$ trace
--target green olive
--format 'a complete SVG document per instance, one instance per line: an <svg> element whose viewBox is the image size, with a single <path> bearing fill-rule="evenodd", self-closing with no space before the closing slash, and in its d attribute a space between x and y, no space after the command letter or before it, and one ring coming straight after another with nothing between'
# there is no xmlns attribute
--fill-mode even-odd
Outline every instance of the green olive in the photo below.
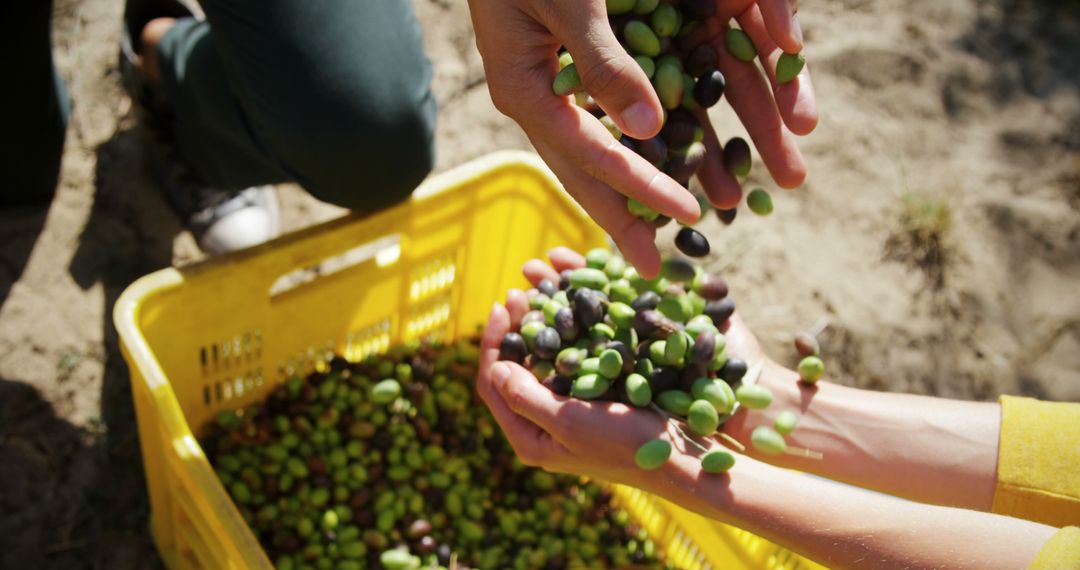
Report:
<svg viewBox="0 0 1080 570"><path fill-rule="evenodd" d="M790 82L795 79L802 70L805 64L805 58L801 53L795 54L783 53L778 59L776 67L776 79L778 83L785 84Z"/></svg>
<svg viewBox="0 0 1080 570"><path fill-rule="evenodd" d="M690 395L680 390L667 390L659 393L656 397L656 401L659 406L670 413L683 417L686 416L693 401Z"/></svg>
<svg viewBox="0 0 1080 570"><path fill-rule="evenodd" d="M750 385L741 385L735 392L738 402L747 408L753 410L763 409L767 407L772 403L773 395L771 391L764 386L756 384Z"/></svg>
<svg viewBox="0 0 1080 570"><path fill-rule="evenodd" d="M703 399L699 399L694 401L689 407L687 414L687 425L694 434L705 437L713 435L716 431L719 425L719 417L716 409L712 403Z"/></svg>
<svg viewBox="0 0 1080 570"><path fill-rule="evenodd" d="M395 400L401 393L401 385L396 379L385 379L372 386L370 393L370 398L372 402L378 405L382 405L387 404Z"/></svg>
<svg viewBox="0 0 1080 570"><path fill-rule="evenodd" d="M786 443L782 435L769 426L758 426L753 431L751 435L751 443L755 448L763 453L771 455L778 455L784 453L787 449Z"/></svg>
<svg viewBox="0 0 1080 570"><path fill-rule="evenodd" d="M807 356L801 360L798 366L798 371L801 381L809 383L814 383L821 379L825 371L825 366L823 361L817 356Z"/></svg>
<svg viewBox="0 0 1080 570"><path fill-rule="evenodd" d="M627 397L632 404L637 407L643 407L648 405L652 400L652 394L651 387L647 379L642 375L637 373L633 373L626 377L625 386Z"/></svg>
<svg viewBox="0 0 1080 570"><path fill-rule="evenodd" d="M571 391L571 396L579 399L588 400L598 398L608 391L611 385L610 380L598 374L588 374L577 378L573 383Z"/></svg>
<svg viewBox="0 0 1080 570"><path fill-rule="evenodd" d="M710 474L722 473L726 472L732 468L736 461L734 454L724 450L714 450L705 454L701 460L702 470Z"/></svg>
<svg viewBox="0 0 1080 570"><path fill-rule="evenodd" d="M793 411L785 410L778 414L774 422L774 427L777 432L783 435L787 435L793 432L796 427L798 420L797 416Z"/></svg>
<svg viewBox="0 0 1080 570"><path fill-rule="evenodd" d="M757 51L755 46L749 35L737 28L730 28L725 35L725 46L728 52L738 59L745 62L749 62L753 60L757 57Z"/></svg>
<svg viewBox="0 0 1080 570"><path fill-rule="evenodd" d="M639 468L646 470L653 470L659 468L667 461L671 454L672 448L671 444L667 441L662 439L655 439L647 442L638 449L635 455L635 461Z"/></svg>

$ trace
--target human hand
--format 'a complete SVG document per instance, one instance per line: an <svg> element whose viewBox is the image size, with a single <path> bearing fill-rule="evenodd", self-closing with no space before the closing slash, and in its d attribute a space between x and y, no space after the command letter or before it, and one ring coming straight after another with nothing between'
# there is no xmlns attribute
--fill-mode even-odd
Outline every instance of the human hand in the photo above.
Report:
<svg viewBox="0 0 1080 570"><path fill-rule="evenodd" d="M683 222L693 222L701 215L695 199L677 182L616 141L594 116L573 104L572 99L552 94L551 83L558 69L557 50L564 44L573 57L588 91L624 134L641 140L658 134L664 112L646 75L617 40L607 20L605 4L599 0L584 2L525 0L470 0L471 13L493 101L498 109L520 124L538 151L573 196L613 238L638 273L650 279L659 272L660 258L654 243L656 228L626 211L625 197L635 198L658 212ZM709 26L710 37L720 53L719 67L727 78L729 98L775 179L782 187L797 187L805 177L805 165L791 135L809 133L817 123L816 106L807 70L789 84L776 85L772 73L781 50L801 51L801 35L787 0L718 0L718 13ZM706 121L706 146L711 154L698 175L713 205L728 209L737 204L742 193L737 180L721 166L722 147ZM774 90L754 66L732 58L723 47L722 30L733 16L754 40Z"/></svg>

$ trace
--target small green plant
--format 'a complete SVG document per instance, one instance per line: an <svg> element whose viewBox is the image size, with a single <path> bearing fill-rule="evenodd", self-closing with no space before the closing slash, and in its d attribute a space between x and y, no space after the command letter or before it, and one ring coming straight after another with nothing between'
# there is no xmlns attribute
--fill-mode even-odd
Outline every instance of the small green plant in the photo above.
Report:
<svg viewBox="0 0 1080 570"><path fill-rule="evenodd" d="M901 206L898 226L887 240L885 256L889 260L905 262L921 269L936 289L944 286L945 270L950 258L948 244L948 237L952 224L952 211L946 196L937 194L919 193L908 191L901 196Z"/></svg>

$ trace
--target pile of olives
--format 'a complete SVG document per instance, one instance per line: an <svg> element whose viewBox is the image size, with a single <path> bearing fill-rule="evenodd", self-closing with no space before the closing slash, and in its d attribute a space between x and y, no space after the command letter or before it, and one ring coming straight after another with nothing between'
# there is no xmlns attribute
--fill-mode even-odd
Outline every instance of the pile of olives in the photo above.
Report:
<svg viewBox="0 0 1080 570"><path fill-rule="evenodd" d="M599 118L615 138L687 188L705 160L704 131L705 110L719 102L725 91L726 79L719 69L719 53L711 42L708 20L716 16L716 3L712 0L607 0L606 5L610 26L626 51L631 54L652 82L665 113L663 127L659 135L647 140L638 140L625 136L586 91L579 72L569 52L560 52L560 70L553 82L552 91L559 96L573 95L577 104ZM750 147L744 139L735 136L724 145L722 161L726 169L736 178L748 176L752 163ZM724 33L725 49L738 59L751 65L758 54L750 36L738 28L728 28ZM806 64L802 54L785 54L778 59L776 77L779 83L791 82ZM747 207L757 215L768 215L773 209L771 196L763 189L758 188L747 194ZM632 197L626 206L632 214L661 227L671 221ZM734 221L736 210L717 210L719 218L727 225ZM683 250L684 255L696 256L691 252Z"/></svg>
<svg viewBox="0 0 1080 570"><path fill-rule="evenodd" d="M523 364L553 393L580 399L614 401L655 411L671 421L692 446L695 439L716 436L721 423L741 409L760 410L769 407L774 397L768 388L755 382L760 365L751 370L745 361L727 354L724 331L736 307L721 276L711 275L684 258L671 257L664 259L660 278L644 279L619 256L606 249L594 249L586 254L586 267L563 271L558 285L546 279L527 292L531 310L523 316L519 331L506 333L500 344L500 359ZM787 453L783 435L793 431L797 417L782 413L773 427L760 426L750 442L764 453ZM671 443L663 438L645 443L636 455L637 464L644 469L660 468L671 454ZM711 449L699 444L703 470L711 473L724 472L734 465L735 457L723 449Z"/></svg>
<svg viewBox="0 0 1080 570"><path fill-rule="evenodd" d="M361 569L474 568L489 569L665 567L653 542L613 500L608 488L573 476L556 475L521 464L473 389L479 351L476 338L449 345L417 341L356 363L329 354L306 379L293 375L258 405L219 414L201 442L222 482L278 569Z"/></svg>

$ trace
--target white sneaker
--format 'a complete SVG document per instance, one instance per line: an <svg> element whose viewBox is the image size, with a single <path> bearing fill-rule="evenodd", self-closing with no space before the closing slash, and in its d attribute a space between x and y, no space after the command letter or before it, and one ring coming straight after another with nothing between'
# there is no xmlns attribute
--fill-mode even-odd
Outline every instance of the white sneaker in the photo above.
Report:
<svg viewBox="0 0 1080 570"><path fill-rule="evenodd" d="M280 213L276 194L271 186L260 186L246 189L214 205L195 212L189 218L188 225L193 232L201 249L210 255L218 255L254 246L278 237L280 233Z"/></svg>

